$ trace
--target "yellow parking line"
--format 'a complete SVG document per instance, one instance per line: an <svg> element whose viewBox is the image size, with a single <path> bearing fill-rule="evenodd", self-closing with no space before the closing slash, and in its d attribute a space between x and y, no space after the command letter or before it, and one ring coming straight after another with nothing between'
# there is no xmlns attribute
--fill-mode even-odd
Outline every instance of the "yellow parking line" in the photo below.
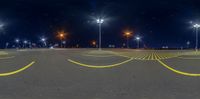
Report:
<svg viewBox="0 0 200 99"><path fill-rule="evenodd" d="M132 58L131 58L127 60L122 62L110 65L98 65L100 66L96 65L91 65L82 63L69 59L67 60L70 62L84 67L93 68L100 68L98 69L105 68L110 68L124 64L134 59Z"/></svg>
<svg viewBox="0 0 200 99"><path fill-rule="evenodd" d="M137 53L137 57L134 58L137 59L142 59L143 55L140 54L139 56Z"/></svg>
<svg viewBox="0 0 200 99"><path fill-rule="evenodd" d="M145 54L147 55L143 58L143 60L147 60L149 56L149 54Z"/></svg>
<svg viewBox="0 0 200 99"><path fill-rule="evenodd" d="M161 59L165 59L164 55L162 54L160 55Z"/></svg>
<svg viewBox="0 0 200 99"><path fill-rule="evenodd" d="M156 59L162 59L157 53L156 55L158 58Z"/></svg>
<svg viewBox="0 0 200 99"><path fill-rule="evenodd" d="M32 66L35 62L34 60L33 62L32 62L24 67L20 69L10 72L4 73L0 73L0 76L7 76L16 74L23 71Z"/></svg>
<svg viewBox="0 0 200 99"><path fill-rule="evenodd" d="M0 60L13 58L16 56L11 56L9 57L0 57Z"/></svg>
<svg viewBox="0 0 200 99"><path fill-rule="evenodd" d="M151 54L147 54L149 55L147 59L148 60L150 60L151 56Z"/></svg>
<svg viewBox="0 0 200 99"><path fill-rule="evenodd" d="M160 58L158 58L156 53L154 53L154 56L156 60L158 59Z"/></svg>
<svg viewBox="0 0 200 99"><path fill-rule="evenodd" d="M154 60L154 55L155 54L151 53L151 59L149 60Z"/></svg>
<svg viewBox="0 0 200 99"><path fill-rule="evenodd" d="M200 74L190 73L180 71L173 68L169 66L160 60L157 60L161 65L170 70L178 74L184 75L187 76L200 76Z"/></svg>

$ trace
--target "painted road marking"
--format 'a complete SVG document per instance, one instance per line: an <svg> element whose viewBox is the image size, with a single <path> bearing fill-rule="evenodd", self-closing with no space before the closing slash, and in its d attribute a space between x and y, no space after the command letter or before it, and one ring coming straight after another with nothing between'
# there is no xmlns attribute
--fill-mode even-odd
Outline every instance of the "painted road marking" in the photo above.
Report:
<svg viewBox="0 0 200 99"><path fill-rule="evenodd" d="M150 60L154 60L161 59L159 60L165 59L173 58L176 57L180 56L175 53L171 53L173 54L169 53L165 54L161 53L151 52L152 53L140 54L141 55L135 54L137 55L132 55L132 59L133 58L136 60L144 60L144 61L148 60L146 61Z"/></svg>
<svg viewBox="0 0 200 99"><path fill-rule="evenodd" d="M0 73L0 76L8 76L16 74L25 70L32 66L35 62L34 60L33 62L32 62L20 69L10 72L4 73Z"/></svg>
<svg viewBox="0 0 200 99"><path fill-rule="evenodd" d="M110 65L91 65L82 63L69 59L68 60L68 61L77 65L84 66L82 67L95 68L100 68L98 69L105 68L110 68L118 66L129 62L133 60L133 58L131 58L122 62Z"/></svg>
<svg viewBox="0 0 200 99"><path fill-rule="evenodd" d="M0 51L0 55L8 55L8 53L4 51Z"/></svg>
<svg viewBox="0 0 200 99"><path fill-rule="evenodd" d="M9 59L16 57L14 56L11 56L7 57L0 57L0 60Z"/></svg>
<svg viewBox="0 0 200 99"><path fill-rule="evenodd" d="M178 74L184 75L187 76L200 76L200 74L190 73L180 71L173 68L169 66L160 60L157 60L161 65L170 70Z"/></svg>

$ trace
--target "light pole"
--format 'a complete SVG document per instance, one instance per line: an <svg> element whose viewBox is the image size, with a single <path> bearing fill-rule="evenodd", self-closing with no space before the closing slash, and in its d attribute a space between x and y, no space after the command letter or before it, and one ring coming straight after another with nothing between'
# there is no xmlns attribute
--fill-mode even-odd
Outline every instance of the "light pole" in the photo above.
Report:
<svg viewBox="0 0 200 99"><path fill-rule="evenodd" d="M101 50L101 26L104 21L104 19L100 19L102 18L96 20L99 26L99 50Z"/></svg>
<svg viewBox="0 0 200 99"><path fill-rule="evenodd" d="M188 50L190 46L190 41L187 41L186 43L187 45Z"/></svg>
<svg viewBox="0 0 200 99"><path fill-rule="evenodd" d="M15 39L16 47L19 48L19 44L20 40L19 39Z"/></svg>
<svg viewBox="0 0 200 99"><path fill-rule="evenodd" d="M24 39L23 44L24 42L23 47L26 48L26 44L29 42L26 40L25 41Z"/></svg>
<svg viewBox="0 0 200 99"><path fill-rule="evenodd" d="M130 32L125 32L124 34L125 38L126 36L127 42L126 41L127 48L129 48L129 39L132 35L132 33Z"/></svg>
<svg viewBox="0 0 200 99"><path fill-rule="evenodd" d="M198 30L200 27L200 25L198 24L194 24L193 27L195 28L196 36L196 45L195 50L198 51Z"/></svg>
<svg viewBox="0 0 200 99"><path fill-rule="evenodd" d="M62 41L62 43L64 46L62 47L66 48L66 41Z"/></svg>
<svg viewBox="0 0 200 99"><path fill-rule="evenodd" d="M45 48L47 46L46 42L46 38L42 37L41 40L44 45Z"/></svg>
<svg viewBox="0 0 200 99"><path fill-rule="evenodd" d="M96 47L96 41L95 40L91 42L92 47Z"/></svg>
<svg viewBox="0 0 200 99"><path fill-rule="evenodd" d="M141 38L138 36L136 37L137 43L137 47L139 50L139 46L140 40Z"/></svg>
<svg viewBox="0 0 200 99"><path fill-rule="evenodd" d="M64 38L65 40L66 33L64 31L60 31L59 33L58 31L58 36L60 40L60 46L62 49L63 45L62 47L63 43Z"/></svg>

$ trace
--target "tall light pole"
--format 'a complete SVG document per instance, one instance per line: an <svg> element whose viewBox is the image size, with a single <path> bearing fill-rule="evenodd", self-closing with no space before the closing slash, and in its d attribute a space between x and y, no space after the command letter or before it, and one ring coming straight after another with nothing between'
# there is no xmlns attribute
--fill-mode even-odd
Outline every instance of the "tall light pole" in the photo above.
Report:
<svg viewBox="0 0 200 99"><path fill-rule="evenodd" d="M24 39L23 44L24 42L23 47L26 48L26 44L29 42L26 40L25 41Z"/></svg>
<svg viewBox="0 0 200 99"><path fill-rule="evenodd" d="M126 41L127 48L129 48L129 39L132 35L132 33L130 32L125 32L124 34L125 38L126 36L127 42Z"/></svg>
<svg viewBox="0 0 200 99"><path fill-rule="evenodd" d="M139 46L140 40L141 38L138 36L136 37L137 43L137 47L139 50Z"/></svg>
<svg viewBox="0 0 200 99"><path fill-rule="evenodd" d="M96 20L99 26L99 50L101 50L101 37L102 31L101 30L101 26L104 21L104 19L100 19L102 18Z"/></svg>
<svg viewBox="0 0 200 99"><path fill-rule="evenodd" d="M41 40L44 45L45 48L47 46L46 42L46 38L42 37Z"/></svg>
<svg viewBox="0 0 200 99"><path fill-rule="evenodd" d="M198 24L194 24L193 27L195 28L196 36L196 45L195 50L198 51L198 30L200 27L200 25Z"/></svg>
<svg viewBox="0 0 200 99"><path fill-rule="evenodd" d="M20 40L19 39L15 39L15 43L17 44L16 47L19 48L19 44Z"/></svg>
<svg viewBox="0 0 200 99"><path fill-rule="evenodd" d="M62 49L63 45L62 47L63 43L64 38L65 40L66 34L64 31L60 31L59 33L58 31L58 36L60 40L60 46Z"/></svg>
<svg viewBox="0 0 200 99"><path fill-rule="evenodd" d="M187 45L188 50L190 46L190 41L187 41L186 43Z"/></svg>

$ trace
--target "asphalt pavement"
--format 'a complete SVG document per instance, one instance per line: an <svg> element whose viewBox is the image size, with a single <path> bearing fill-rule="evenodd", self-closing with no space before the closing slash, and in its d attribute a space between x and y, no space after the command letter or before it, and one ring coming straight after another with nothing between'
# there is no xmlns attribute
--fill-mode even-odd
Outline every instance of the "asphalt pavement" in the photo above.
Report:
<svg viewBox="0 0 200 99"><path fill-rule="evenodd" d="M195 52L191 50L183 51L185 50L146 50L124 49L104 49L101 51L94 49L21 49L19 50L0 50L0 99L199 99L200 95L200 52Z"/></svg>

